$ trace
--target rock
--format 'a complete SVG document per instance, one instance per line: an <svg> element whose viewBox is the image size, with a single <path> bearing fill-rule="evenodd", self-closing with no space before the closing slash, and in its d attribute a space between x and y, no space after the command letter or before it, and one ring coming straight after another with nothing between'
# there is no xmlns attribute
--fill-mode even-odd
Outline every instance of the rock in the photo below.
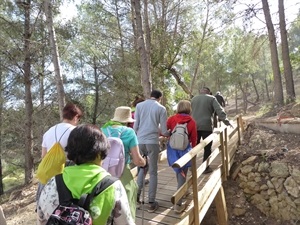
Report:
<svg viewBox="0 0 300 225"><path fill-rule="evenodd" d="M278 161L275 161L271 163L271 167L270 176L275 177L283 177L285 178L289 176L289 172L288 168L287 163L283 163Z"/></svg>
<svg viewBox="0 0 300 225"><path fill-rule="evenodd" d="M300 103L298 103L294 105L291 110L291 114L296 117L300 117Z"/></svg>

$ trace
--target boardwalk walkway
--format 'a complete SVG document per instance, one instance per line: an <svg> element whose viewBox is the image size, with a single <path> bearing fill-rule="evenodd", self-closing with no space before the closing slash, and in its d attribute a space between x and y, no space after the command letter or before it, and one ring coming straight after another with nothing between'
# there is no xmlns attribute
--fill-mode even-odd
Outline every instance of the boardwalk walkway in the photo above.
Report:
<svg viewBox="0 0 300 225"><path fill-rule="evenodd" d="M175 192L177 188L177 183L176 179L175 174L172 168L168 166L167 160L164 160L159 163L158 177L157 200L160 206L158 210L154 213L147 213L147 205L146 203L143 210L137 210L136 221L136 225L148 224L165 224L167 225L180 223L183 218L187 216L193 205L192 200L192 193L186 197L187 209L181 214L176 214L172 209L171 197ZM202 174L198 180L199 184L199 190L203 187L210 176L216 172L221 172L220 167L222 163L222 159L219 155L211 164L211 168L214 169L214 172L206 175ZM201 165L202 159L203 151L197 155L197 166ZM149 202L148 201L148 186L146 186L145 193L145 203ZM217 142L212 145L217 146L220 144ZM188 192L192 192L192 187L190 187ZM191 172L188 172L188 176L191 176ZM231 148L229 146L228 150L229 152Z"/></svg>
<svg viewBox="0 0 300 225"><path fill-rule="evenodd" d="M176 179L175 174L172 168L168 166L167 160L165 160L159 163L158 179L157 198L160 208L154 213L147 213L147 204L145 204L144 217L144 224L175 224L181 221L181 216L183 216L185 212L180 215L176 214L172 209L173 204L171 202L171 197L177 189L177 183ZM142 210L137 210L136 221L136 225L142 225ZM147 190L148 188L146 185L145 194L145 202L148 203L148 194ZM187 204L191 203L191 195L187 197ZM199 163L201 164L202 160L202 155L199 159ZM188 176L192 175L189 171ZM201 162L200 161L201 157Z"/></svg>

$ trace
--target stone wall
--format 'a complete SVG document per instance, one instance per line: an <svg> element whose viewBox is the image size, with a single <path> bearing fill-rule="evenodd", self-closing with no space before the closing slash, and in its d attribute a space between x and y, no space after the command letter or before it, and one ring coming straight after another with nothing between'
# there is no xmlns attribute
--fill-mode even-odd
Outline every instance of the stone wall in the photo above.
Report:
<svg viewBox="0 0 300 225"><path fill-rule="evenodd" d="M282 220L296 220L300 218L300 170L299 166L289 164L288 162L281 161L279 160L269 161L264 158L264 154L257 156L252 156L242 162L240 172L238 177L239 185L243 190L248 200L258 208L263 213L268 216Z"/></svg>

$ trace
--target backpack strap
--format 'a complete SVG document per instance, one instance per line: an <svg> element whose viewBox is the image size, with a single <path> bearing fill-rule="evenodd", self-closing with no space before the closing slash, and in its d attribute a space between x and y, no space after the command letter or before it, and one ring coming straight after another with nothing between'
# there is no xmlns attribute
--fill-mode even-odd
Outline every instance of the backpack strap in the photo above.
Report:
<svg viewBox="0 0 300 225"><path fill-rule="evenodd" d="M98 195L107 188L115 182L118 178L108 175L98 182L98 183L94 188L90 194L83 194L80 199L78 203L78 205L86 209L88 209L90 204L94 197Z"/></svg>
<svg viewBox="0 0 300 225"><path fill-rule="evenodd" d="M63 133L59 139L58 142L60 142L60 141L63 136L67 131L70 127L68 127ZM56 132L56 129L57 125L55 128L55 136L57 142Z"/></svg>
<svg viewBox="0 0 300 225"><path fill-rule="evenodd" d="M114 183L118 179L108 175L101 180L99 181L90 194L82 194L79 200L73 198L71 193L70 191L65 184L62 177L62 173L55 176L56 183L57 185L57 189L59 197L59 205L70 206L72 203L77 204L84 209L88 210L90 203L93 199L94 197L98 195L107 188Z"/></svg>
<svg viewBox="0 0 300 225"><path fill-rule="evenodd" d="M71 193L65 184L62 177L62 174L59 174L55 176L55 180L56 182L57 188L59 199L59 204L65 206L70 206L73 198Z"/></svg>
<svg viewBox="0 0 300 225"><path fill-rule="evenodd" d="M124 127L119 131L118 132L118 138L122 139L121 138L121 136L125 129ZM113 137L109 128L108 126L106 129L109 137Z"/></svg>

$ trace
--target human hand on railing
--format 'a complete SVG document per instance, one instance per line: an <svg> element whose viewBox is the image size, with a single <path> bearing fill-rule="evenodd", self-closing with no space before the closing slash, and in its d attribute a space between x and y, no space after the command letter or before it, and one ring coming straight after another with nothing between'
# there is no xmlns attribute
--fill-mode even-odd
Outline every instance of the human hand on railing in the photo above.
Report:
<svg viewBox="0 0 300 225"><path fill-rule="evenodd" d="M231 124L229 120L225 120L223 121L226 126L229 126L233 129L234 128L232 124Z"/></svg>

